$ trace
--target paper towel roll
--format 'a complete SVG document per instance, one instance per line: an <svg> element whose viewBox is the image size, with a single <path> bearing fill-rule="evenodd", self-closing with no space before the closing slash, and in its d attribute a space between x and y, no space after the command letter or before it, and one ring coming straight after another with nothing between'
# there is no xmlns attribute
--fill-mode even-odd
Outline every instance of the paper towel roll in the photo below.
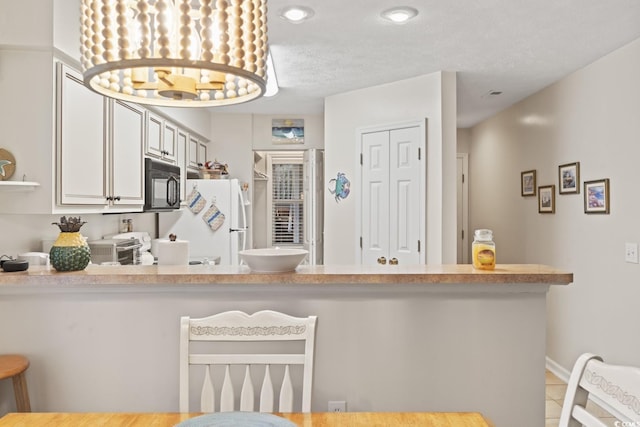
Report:
<svg viewBox="0 0 640 427"><path fill-rule="evenodd" d="M174 241L166 240L159 240L157 243L157 249L158 265L188 265L189 257L189 242L185 240L178 240Z"/></svg>

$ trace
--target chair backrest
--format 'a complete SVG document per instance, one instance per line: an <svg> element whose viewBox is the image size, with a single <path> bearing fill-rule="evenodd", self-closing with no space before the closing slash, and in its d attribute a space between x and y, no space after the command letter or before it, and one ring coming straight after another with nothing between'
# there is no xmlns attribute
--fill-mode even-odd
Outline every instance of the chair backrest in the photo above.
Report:
<svg viewBox="0 0 640 427"><path fill-rule="evenodd" d="M587 398L595 396L608 406L614 416L621 421L634 423L640 421L640 369L636 367L611 365L603 362L601 357L590 353L585 353L578 358L571 373L560 417L559 427L607 427L604 423L586 409Z"/></svg>
<svg viewBox="0 0 640 427"><path fill-rule="evenodd" d="M272 366L285 367L280 388L278 412L293 412L293 402L294 390L289 366L302 365L302 381L301 412L311 412L311 398L314 351L316 316L301 318L294 317L278 312L265 310L257 312L251 315L238 311L223 312L209 317L193 319L185 316L181 318L180 333L180 389L179 406L180 412L189 412L189 389L190 367L201 364L204 368L200 405L200 412L234 411L236 398L231 373L231 368L238 365L244 368L244 377L239 397L240 403L239 411L255 411L252 374L262 376L259 399L259 412L274 412L274 390L273 383L276 378L272 373ZM295 353L289 352L283 353L281 348L274 348L273 341L299 341L304 343L304 351ZM196 352L195 347L205 345L194 342L215 342L208 351ZM247 345L252 347L251 351L240 354L227 352ZM272 351L259 353L255 351L256 342L260 342ZM224 379L218 393L214 384L214 378L221 378L224 370ZM225 352L221 352L222 342L232 342L231 349L225 347ZM250 367L260 365L259 369Z"/></svg>

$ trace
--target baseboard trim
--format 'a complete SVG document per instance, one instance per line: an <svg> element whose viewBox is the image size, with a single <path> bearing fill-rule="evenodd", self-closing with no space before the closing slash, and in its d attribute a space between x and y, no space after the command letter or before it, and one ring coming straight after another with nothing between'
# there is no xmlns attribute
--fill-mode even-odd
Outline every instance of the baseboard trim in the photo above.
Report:
<svg viewBox="0 0 640 427"><path fill-rule="evenodd" d="M570 371L566 369L556 362L550 358L551 357L546 356L546 368L550 371L555 375L567 384L570 376Z"/></svg>

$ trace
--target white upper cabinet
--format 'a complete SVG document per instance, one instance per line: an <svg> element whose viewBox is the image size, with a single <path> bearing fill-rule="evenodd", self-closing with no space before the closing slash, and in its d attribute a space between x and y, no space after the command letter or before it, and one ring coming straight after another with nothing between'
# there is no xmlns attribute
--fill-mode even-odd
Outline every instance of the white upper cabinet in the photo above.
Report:
<svg viewBox="0 0 640 427"><path fill-rule="evenodd" d="M142 206L144 202L144 180L142 143L144 139L145 123L145 110L137 105L125 103L115 99L112 103L111 119L110 172L111 204L119 206L126 205Z"/></svg>
<svg viewBox="0 0 640 427"><path fill-rule="evenodd" d="M147 156L163 160L172 163L177 163L176 151L177 139L177 129L176 125L151 112L147 111L147 137L145 147L145 153Z"/></svg>
<svg viewBox="0 0 640 427"><path fill-rule="evenodd" d="M105 185L107 177L107 156L105 151L106 131L105 125L107 104L104 97L89 90L83 85L81 75L59 62L58 67L57 106L57 124L56 128L57 154L58 205L106 205L107 189Z"/></svg>
<svg viewBox="0 0 640 427"><path fill-rule="evenodd" d="M114 100L108 100L83 86L80 74L62 64L58 64L57 119L57 206L76 208L80 206L82 211L141 211L144 202L143 181L143 159L142 150L145 132L145 111L141 107Z"/></svg>
<svg viewBox="0 0 640 427"><path fill-rule="evenodd" d="M204 165L204 164L208 159L207 142L193 135L189 135L189 138L187 148L187 167L193 170L197 170Z"/></svg>
<svg viewBox="0 0 640 427"><path fill-rule="evenodd" d="M196 137L189 135L187 149L187 167L191 169L197 170L199 168L198 159L199 141Z"/></svg>

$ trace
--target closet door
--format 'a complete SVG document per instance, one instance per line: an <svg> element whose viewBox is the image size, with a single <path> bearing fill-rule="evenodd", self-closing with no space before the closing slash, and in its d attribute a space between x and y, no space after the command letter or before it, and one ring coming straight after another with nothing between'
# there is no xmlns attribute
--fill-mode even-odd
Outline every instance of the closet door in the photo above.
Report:
<svg viewBox="0 0 640 427"><path fill-rule="evenodd" d="M363 134L362 141L362 264L375 264L387 261L389 254L389 150L389 131Z"/></svg>
<svg viewBox="0 0 640 427"><path fill-rule="evenodd" d="M422 184L421 169L421 127L417 126L365 133L361 134L362 168L361 230L362 264L406 264L419 264L423 215L421 211Z"/></svg>
<svg viewBox="0 0 640 427"><path fill-rule="evenodd" d="M420 228L420 202L419 127L412 128L398 129L389 132L389 244L389 259L397 259L399 264L419 264L418 244Z"/></svg>

